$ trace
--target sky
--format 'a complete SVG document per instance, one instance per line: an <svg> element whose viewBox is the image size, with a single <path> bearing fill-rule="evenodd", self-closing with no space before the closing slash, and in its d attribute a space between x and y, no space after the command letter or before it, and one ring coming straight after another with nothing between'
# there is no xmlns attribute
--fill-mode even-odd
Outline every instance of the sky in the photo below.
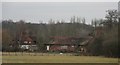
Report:
<svg viewBox="0 0 120 65"><path fill-rule="evenodd" d="M42 22L47 22L51 19L56 20L62 20L62 19L68 22L69 22L71 17L74 16L83 18L84 16L86 20L86 23L90 24L91 20L96 18L99 19L104 18L106 13L106 10L111 9L118 9L118 3L116 2L3 2L2 5L2 16L3 20L7 19L11 19L15 21L21 20L25 20L27 22L35 23L39 23L40 20L44 21Z"/></svg>
<svg viewBox="0 0 120 65"><path fill-rule="evenodd" d="M1 16L2 12L2 3L0 1L0 23L2 19L2 14ZM0 25L0 30L1 28L1 23Z"/></svg>
<svg viewBox="0 0 120 65"><path fill-rule="evenodd" d="M0 0L3 2L118 2L120 0Z"/></svg>

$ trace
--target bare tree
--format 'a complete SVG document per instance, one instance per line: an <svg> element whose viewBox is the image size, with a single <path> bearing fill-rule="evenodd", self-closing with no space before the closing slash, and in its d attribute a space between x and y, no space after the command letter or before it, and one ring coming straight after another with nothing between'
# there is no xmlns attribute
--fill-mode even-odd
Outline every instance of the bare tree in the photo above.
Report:
<svg viewBox="0 0 120 65"><path fill-rule="evenodd" d="M106 11L107 13L105 17L106 19L107 17L107 21L104 23L107 25L111 28L114 24L118 22L118 20L117 22L118 14L117 10L108 10Z"/></svg>
<svg viewBox="0 0 120 65"><path fill-rule="evenodd" d="M86 24L85 18L83 18L82 21L83 24Z"/></svg>

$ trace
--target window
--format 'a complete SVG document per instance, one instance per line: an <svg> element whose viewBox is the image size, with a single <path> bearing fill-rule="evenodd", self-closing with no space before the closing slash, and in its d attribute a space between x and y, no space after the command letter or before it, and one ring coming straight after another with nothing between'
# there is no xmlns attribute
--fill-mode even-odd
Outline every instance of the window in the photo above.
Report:
<svg viewBox="0 0 120 65"><path fill-rule="evenodd" d="M69 47L67 46L61 46L61 49L67 49Z"/></svg>
<svg viewBox="0 0 120 65"><path fill-rule="evenodd" d="M74 47L74 46L75 45L71 46Z"/></svg>
<svg viewBox="0 0 120 65"><path fill-rule="evenodd" d="M30 44L32 43L30 42L29 42Z"/></svg>
<svg viewBox="0 0 120 65"><path fill-rule="evenodd" d="M26 41L24 41L24 43L29 43Z"/></svg>

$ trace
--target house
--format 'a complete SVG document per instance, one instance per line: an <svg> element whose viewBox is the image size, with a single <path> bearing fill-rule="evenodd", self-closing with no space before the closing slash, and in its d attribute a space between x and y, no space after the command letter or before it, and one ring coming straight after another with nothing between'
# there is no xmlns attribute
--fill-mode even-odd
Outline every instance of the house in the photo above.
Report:
<svg viewBox="0 0 120 65"><path fill-rule="evenodd" d="M16 51L34 51L38 50L38 47L36 43L36 37L31 35L27 35L29 34L25 32L22 32L21 35L16 36L16 37L10 45L10 48L14 48L15 50L18 49L20 49Z"/></svg>
<svg viewBox="0 0 120 65"><path fill-rule="evenodd" d="M37 49L36 41L35 41L30 37L29 36L24 38L23 38L19 45L19 47L21 50L28 51L36 51Z"/></svg>
<svg viewBox="0 0 120 65"><path fill-rule="evenodd" d="M53 36L55 37L50 37L51 41L49 43L45 44L46 48L47 51L52 52L74 52L83 51L84 50L84 46L87 45L87 44L89 40L87 38L79 37L69 37L57 36ZM87 39L87 40L86 41L86 39Z"/></svg>

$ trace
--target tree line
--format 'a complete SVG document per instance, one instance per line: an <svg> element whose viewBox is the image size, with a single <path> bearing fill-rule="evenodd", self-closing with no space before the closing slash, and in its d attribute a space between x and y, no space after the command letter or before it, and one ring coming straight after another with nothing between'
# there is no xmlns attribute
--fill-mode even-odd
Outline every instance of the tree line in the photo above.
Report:
<svg viewBox="0 0 120 65"><path fill-rule="evenodd" d="M119 45L120 47L118 37L119 37L118 32L120 31L119 26L120 25L119 22L120 20L118 18L118 14L117 10L108 10L106 15L105 18L106 19L101 19L97 20L97 19L92 20L92 22L91 22L94 27L94 30L98 28L99 28L103 29L101 30L101 34L96 36L94 36L94 40L89 46L89 52L93 55L101 55L109 57L120 57L119 54L120 56L119 51Z"/></svg>
<svg viewBox="0 0 120 65"><path fill-rule="evenodd" d="M93 31L93 27L90 25L85 24L85 18L82 19L81 17L81 19L77 17L73 16L70 20L70 22L68 23L63 20L59 21L56 22L52 19L49 20L49 23L45 23L41 22L39 24L37 23L27 23L23 20L17 21L19 22L15 22L12 20L3 20L2 23L2 44L3 50L8 50L9 46L9 44L13 43L13 40L17 42L21 37L21 33L25 32L28 35L35 38L32 39L35 39L40 49L43 49L44 48L44 44L47 43L51 42L50 41L50 37L55 36L66 36L70 37L72 36L77 37L81 37L88 36L89 33Z"/></svg>
<svg viewBox="0 0 120 65"><path fill-rule="evenodd" d="M64 20L58 21L57 22L52 19L49 20L49 23L43 23L42 20L39 24L33 23L27 23L23 20L21 20L17 22L15 22L11 20L3 20L2 23L2 49L3 49L7 50L10 43L12 43L12 40L15 39L17 40L20 36L21 32L25 32L24 31L28 32L28 34L36 38L37 44L40 48L44 48L43 46L44 44L49 42L50 41L49 37L52 36L71 36L82 37L87 36L91 34L93 37L93 39L89 44L87 48L88 48L88 53L92 55L102 56L113 57L119 57L118 49L119 45L118 35L118 31L120 31L118 27L119 27L119 22L118 17L117 10L108 10L106 15L105 18L106 19L94 19L91 21L91 25L87 25L85 19L86 18L81 18L74 16L71 18L69 23L66 23Z"/></svg>

